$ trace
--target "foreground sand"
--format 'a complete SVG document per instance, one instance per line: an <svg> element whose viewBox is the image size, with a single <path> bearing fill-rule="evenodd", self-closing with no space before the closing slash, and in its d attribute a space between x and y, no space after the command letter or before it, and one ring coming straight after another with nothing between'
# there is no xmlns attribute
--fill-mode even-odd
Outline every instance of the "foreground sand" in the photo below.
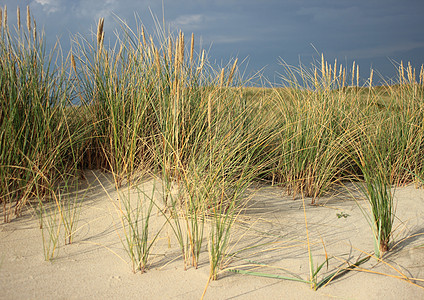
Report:
<svg viewBox="0 0 424 300"><path fill-rule="evenodd" d="M22 217L0 225L0 299L200 299L208 280L209 266L205 242L198 269L190 268L184 272L182 258L170 227L164 227L152 252L151 263L146 273L132 273L131 265L120 238L122 231L116 206L118 197L108 175L97 172L86 175L90 187L83 204L74 243L65 246L61 237L58 255L50 263L44 260L41 236L38 218L32 210L27 210ZM398 243L384 258L384 263L372 258L356 270L334 280L324 288L314 291L305 283L224 272L219 276L219 280L210 283L206 293L205 299L424 299L424 282L416 280L411 283L395 277L424 278L424 191L408 186L396 190L397 216L394 235L394 243ZM302 200L284 196L281 189L276 187L252 188L252 198L233 229L231 252L244 249L228 265L233 268L287 276L290 272L307 280L309 272L305 224ZM325 266L317 279L349 263L354 263L365 255L361 251L372 252L374 247L370 228L353 197L366 207L361 195L350 185L349 192L342 188L340 192L320 199L319 206L307 206L306 213L315 264L321 263L325 256L322 240L330 259L328 270ZM163 217L155 213L152 221L153 233L163 224ZM263 268L243 267L249 260L266 264ZM140 188L151 191L152 181L143 183ZM133 189L130 193L135 200L137 194ZM95 179L97 175L102 184Z"/></svg>

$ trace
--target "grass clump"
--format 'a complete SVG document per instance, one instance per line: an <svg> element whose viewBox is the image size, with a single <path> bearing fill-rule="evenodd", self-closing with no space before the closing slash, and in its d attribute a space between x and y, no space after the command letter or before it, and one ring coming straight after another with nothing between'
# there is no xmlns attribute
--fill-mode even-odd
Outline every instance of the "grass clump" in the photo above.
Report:
<svg viewBox="0 0 424 300"><path fill-rule="evenodd" d="M83 131L79 124L79 120L75 118L75 108L69 105L71 98L71 83L66 73L67 68L58 44L54 48L48 56L45 50L44 34L39 34L34 22L31 21L28 8L28 19L27 30L19 26L14 35L5 20L0 30L0 143L0 201L2 202L5 222L9 219L12 213L19 215L21 210L30 198L51 198L52 189L63 179L63 174L75 175L80 152L79 145L84 136Z"/></svg>
<svg viewBox="0 0 424 300"><path fill-rule="evenodd" d="M127 195L122 195L120 205L123 205L119 209L121 213L121 220L124 232L124 240L123 242L128 255L132 263L134 273L138 270L142 273L144 273L147 267L150 252L155 242L159 235L160 231L155 234L151 238L150 219L154 205L153 194L155 190L153 187L152 195L149 196L144 193L142 198L138 197L133 205L129 190ZM138 196L140 196L140 192L138 189Z"/></svg>
<svg viewBox="0 0 424 300"><path fill-rule="evenodd" d="M354 102L356 95L349 95L343 91L346 83L344 78L346 70L341 66L339 72L336 61L333 68L327 64L322 56L321 66L313 66L310 70L301 65L297 68L291 67L282 62L283 67L285 71L282 75L282 79L288 87L275 90L275 94L271 96L275 103L277 115L273 116L278 123L274 125L279 129L279 138L275 140L278 160L272 170L272 176L273 182L279 183L286 187L288 193L292 193L294 198L298 193L303 197L312 197L312 204L325 192L330 190L333 185L343 178L346 165L346 156L339 150L346 132L350 126L349 116L354 114L359 110ZM317 69L321 69L321 75Z"/></svg>
<svg viewBox="0 0 424 300"><path fill-rule="evenodd" d="M60 215L60 210L55 204L51 205L43 203L43 201L39 201L37 212L39 219L40 228L43 248L44 260L49 261L55 257L58 253L59 241L61 229L61 225L62 219Z"/></svg>
<svg viewBox="0 0 424 300"><path fill-rule="evenodd" d="M56 202L56 206L60 213L63 224L65 237L65 245L73 243L74 238L75 234L78 230L78 224L80 216L82 202L84 201L85 196L88 189L84 190L80 190L79 187L80 186L77 180L75 180L74 183L70 182L64 182L57 192L56 191L57 196L55 196Z"/></svg>

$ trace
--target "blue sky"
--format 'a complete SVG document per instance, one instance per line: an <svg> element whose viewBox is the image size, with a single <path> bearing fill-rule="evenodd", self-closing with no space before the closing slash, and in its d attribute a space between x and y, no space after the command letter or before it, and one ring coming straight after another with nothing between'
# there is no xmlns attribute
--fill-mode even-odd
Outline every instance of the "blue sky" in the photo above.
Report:
<svg viewBox="0 0 424 300"><path fill-rule="evenodd" d="M1 0L0 6L8 5L9 24L16 24L16 5L20 6L25 21L26 6L29 5L38 27L44 27L49 42L54 41L60 35L63 48L69 48L70 34L80 33L87 36L95 27L99 17L105 17L106 38L113 36L113 32L119 25L114 15L119 16L135 29L135 14L138 15L149 33L154 34L154 24L151 12L162 22L163 6L166 25L173 30L181 29L189 37L193 31L196 38L196 46L210 49L209 53L210 61L225 64L232 58L237 57L245 62L240 68L246 71L246 77L265 67L264 74L272 81L279 81L277 73L283 71L278 61L283 60L291 65L298 65L299 60L308 67L314 59L319 60L321 51L328 61L332 63L336 57L338 62L350 66L354 60L359 65L362 77L367 77L371 67L389 79L396 76L395 64L400 61L411 62L418 70L424 62L424 0L322 0L242 0L184 0L178 1L162 0L25 0Z"/></svg>

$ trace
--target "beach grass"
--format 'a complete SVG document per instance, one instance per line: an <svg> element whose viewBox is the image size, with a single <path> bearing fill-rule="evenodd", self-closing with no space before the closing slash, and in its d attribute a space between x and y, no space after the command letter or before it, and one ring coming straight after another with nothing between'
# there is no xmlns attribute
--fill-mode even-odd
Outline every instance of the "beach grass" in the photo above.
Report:
<svg viewBox="0 0 424 300"><path fill-rule="evenodd" d="M320 197L344 181L351 180L362 183L372 211L370 222L380 253L389 250L393 221L395 217L392 188L415 182L424 177L424 113L423 109L424 83L423 66L418 72L409 64L399 63L397 81L375 86L374 70L365 81L360 81L358 65L347 68L336 61L329 63L323 58L310 67L288 65L281 60L281 87L253 87L240 75L238 58L229 60L226 65L217 66L209 62L206 51L197 46L194 34L187 41L183 32L171 32L158 27L152 36L142 25L133 30L122 21L114 46L105 45L104 19L100 19L91 40L79 35L73 36L72 49L68 54L63 53L59 43L47 54L44 39L27 9L27 27L20 26L20 16L15 30L7 22L7 11L3 8L0 41L0 196L5 222L20 214L30 199L39 200L41 225L47 223L47 228L58 228L57 222L64 222L68 244L72 241L72 234L75 230L79 201L71 202L70 206L57 205L61 217L47 217L45 206L49 201L58 201L57 187L76 178L86 169L101 169L114 175L116 189L135 186L140 174L152 173L160 180L162 203L154 202L154 195L140 197L138 205L123 199L122 219L126 240L125 245L135 269L144 270L152 244L148 242L150 217L153 207L158 208L175 234L184 260L184 269L191 265L197 269L200 255L207 249L210 265L210 279L216 279L228 253L231 229L244 208L247 188L256 181L283 187L294 199L311 197L311 204L319 204ZM53 257L56 247L56 231L49 231L50 243L45 243L45 259ZM311 282L317 287L317 275L323 265L315 269L310 256Z"/></svg>

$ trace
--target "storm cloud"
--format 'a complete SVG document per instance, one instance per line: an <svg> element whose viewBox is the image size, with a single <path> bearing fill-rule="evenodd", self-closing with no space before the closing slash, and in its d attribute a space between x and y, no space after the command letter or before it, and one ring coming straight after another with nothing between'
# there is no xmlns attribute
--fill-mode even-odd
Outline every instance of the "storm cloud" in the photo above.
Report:
<svg viewBox="0 0 424 300"><path fill-rule="evenodd" d="M114 31L120 27L118 17L134 29L140 20L152 35L155 30L155 22L173 31L182 30L188 35L194 32L197 46L210 49L210 57L219 64L235 57L245 61L247 74L252 74L265 67L264 74L273 80L281 67L278 62L283 60L290 64L297 65L300 60L307 65L322 52L330 62L337 58L339 62L350 64L354 61L361 66L361 75L366 77L371 67L388 77L394 77L396 72L394 64L401 61L410 61L418 69L424 62L424 19L421 15L424 11L424 2L418 0L394 1L360 0L356 1L270 0L259 1L211 0L154 1L112 0L39 0L25 1L5 0L1 5L7 5L9 14L9 25L17 19L14 13L18 4L23 12L28 4L39 26L43 27L50 42L54 42L58 36L64 49L70 47L70 36L77 33L88 37L94 30L98 18L105 17L105 34L113 38Z"/></svg>

